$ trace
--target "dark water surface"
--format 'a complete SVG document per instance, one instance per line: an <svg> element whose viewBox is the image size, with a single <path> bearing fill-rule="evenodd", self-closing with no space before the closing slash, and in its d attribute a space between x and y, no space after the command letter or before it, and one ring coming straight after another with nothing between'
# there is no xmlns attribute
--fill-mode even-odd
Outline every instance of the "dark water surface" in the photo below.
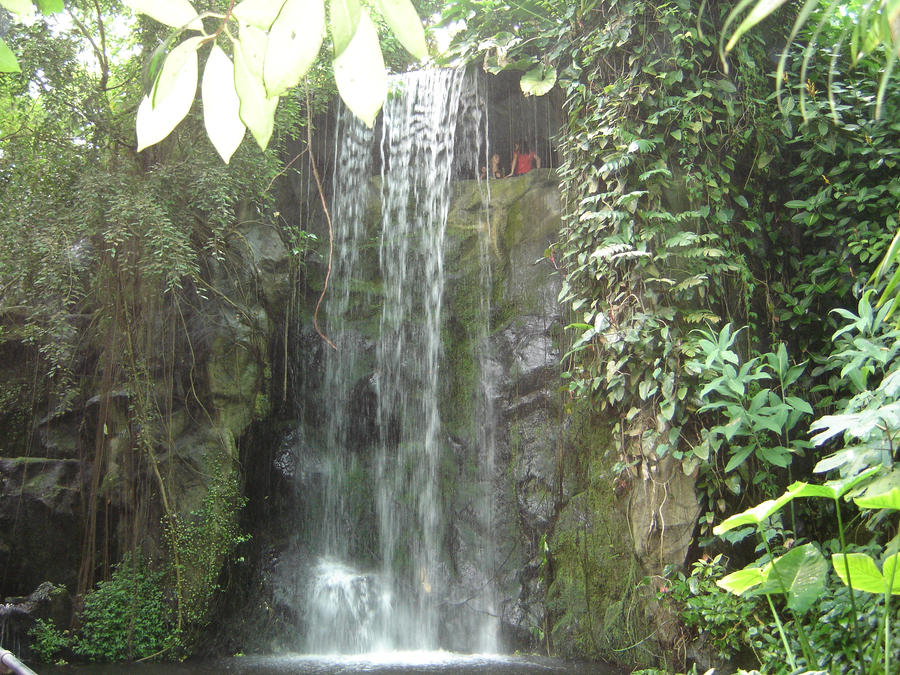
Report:
<svg viewBox="0 0 900 675"><path fill-rule="evenodd" d="M474 655L437 651L417 652L391 652L341 656L294 655L266 656L246 656L210 661L187 662L179 664L136 664L57 666L37 669L39 675L177 675L213 674L236 675L265 675L308 674L325 675L357 673L440 674L533 675L567 674L586 675L620 675L624 672L603 664L568 662L535 656Z"/></svg>

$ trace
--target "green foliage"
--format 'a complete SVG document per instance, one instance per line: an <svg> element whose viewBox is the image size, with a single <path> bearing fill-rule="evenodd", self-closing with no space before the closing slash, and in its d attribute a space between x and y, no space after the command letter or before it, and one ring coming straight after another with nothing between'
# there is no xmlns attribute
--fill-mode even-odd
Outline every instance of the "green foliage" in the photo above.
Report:
<svg viewBox="0 0 900 675"><path fill-rule="evenodd" d="M200 507L186 515L177 515L165 522L165 535L171 554L169 561L172 567L167 578L176 602L178 625L185 632L180 638L186 647L190 645L195 632L207 624L210 618L211 600L219 589L218 579L226 558L234 552L236 547L250 538L239 529L237 514L246 501L241 495L235 476L224 475L218 464L214 464L213 477Z"/></svg>
<svg viewBox="0 0 900 675"><path fill-rule="evenodd" d="M712 648L719 658L732 662L747 649L749 630L758 623L753 619L762 611L758 601L748 602L722 590L716 583L725 573L724 557L720 554L713 558L705 557L693 562L689 576L672 567L668 569L658 597L662 601L674 603L681 619L692 632L691 637Z"/></svg>
<svg viewBox="0 0 900 675"><path fill-rule="evenodd" d="M30 647L39 660L45 663L53 663L57 654L64 650L69 649L72 645L72 637L65 632L58 629L52 619L46 620L38 618L29 630L29 635L32 639Z"/></svg>
<svg viewBox="0 0 900 675"><path fill-rule="evenodd" d="M734 344L738 336L727 323L718 334L708 330L697 330L695 357L686 363L685 371L696 375L703 386L698 395L702 404L696 412L715 422L700 430L700 442L693 447L693 454L704 462L699 487L706 490L709 504L724 510L726 496L739 496L749 488L758 494L765 494L777 480L774 470L791 466L794 456L802 456L811 445L794 432L798 423L814 411L809 403L799 395L799 382L806 365L791 365L785 345L781 343L775 351L742 362ZM710 510L701 521L701 534L708 535L715 515ZM727 459L723 468L717 465L716 457Z"/></svg>
<svg viewBox="0 0 900 675"><path fill-rule="evenodd" d="M94 661L118 661L139 659L151 656L165 649L172 635L171 615L163 596L164 572L151 570L142 557L129 555L115 568L109 580L99 582L95 588L85 596L81 616L82 622L81 635L75 645L75 652Z"/></svg>

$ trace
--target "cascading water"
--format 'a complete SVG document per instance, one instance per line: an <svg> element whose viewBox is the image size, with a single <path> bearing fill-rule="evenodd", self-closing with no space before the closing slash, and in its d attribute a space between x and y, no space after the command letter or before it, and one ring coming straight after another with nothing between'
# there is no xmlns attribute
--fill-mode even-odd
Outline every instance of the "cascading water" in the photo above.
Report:
<svg viewBox="0 0 900 675"><path fill-rule="evenodd" d="M306 645L308 651L349 653L388 649L434 649L440 646L441 605L452 582L443 549L444 533L441 469L446 450L439 407L442 349L441 340L444 286L444 234L455 174L475 175L481 142L482 110L476 89L462 71L441 70L409 73L392 80L392 92L384 106L378 150L381 163L381 224L378 247L380 278L369 283L376 288L366 295L359 288L360 251L369 246L373 235L362 226L375 137L347 112L340 113L333 205L335 256L328 305L328 332L338 348L327 355L323 386L324 436L321 464L321 523L315 548L320 555L306 598L308 625ZM365 303L380 304L378 339L369 358L375 374L369 383L374 396L377 422L370 443L371 455L362 460L349 449L353 412L350 406L361 370L359 361L366 348L352 326L362 296ZM497 649L491 570L495 562L490 546L490 502L486 496L477 503L484 516L481 551L472 562L483 582L472 633L482 637L470 646L473 651ZM372 549L364 557L349 544L352 519L347 499L350 473L371 486L377 532ZM491 392L484 390L477 415L484 451L481 469L489 490L493 469Z"/></svg>

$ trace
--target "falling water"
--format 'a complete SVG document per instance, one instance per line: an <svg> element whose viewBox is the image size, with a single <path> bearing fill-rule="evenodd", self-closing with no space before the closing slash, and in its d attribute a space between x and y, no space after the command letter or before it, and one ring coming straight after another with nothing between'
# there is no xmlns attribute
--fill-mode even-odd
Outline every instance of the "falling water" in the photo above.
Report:
<svg viewBox="0 0 900 675"><path fill-rule="evenodd" d="M393 90L384 107L378 148L381 164L381 228L378 249L381 294L370 299L381 304L372 386L377 399L377 426L371 479L377 516L377 563L362 571L347 543L350 524L346 496L350 410L348 404L363 347L348 318L353 312L353 282L358 283L359 252L368 238L362 224L374 137L345 112L340 116L333 216L336 257L333 268L334 291L329 295L328 330L338 348L327 357L323 396L328 417L323 456L323 523L317 549L322 555L309 586L307 647L310 651L351 653L379 649L438 649L440 610L452 577L441 552L445 528L440 477L445 448L439 405L442 349L441 336L445 278L443 254L445 229L455 175L475 176L480 146L481 109L477 93L462 71L440 70L404 74L392 82ZM479 422L486 430L478 440L491 449L484 468L493 474L492 412L488 403L480 406ZM476 562L489 586L494 555L481 553ZM477 611L488 618L496 612L492 594ZM471 648L497 648L492 637ZM476 626L478 632L496 633L495 624ZM489 520L482 537L490 540ZM490 401L492 393L484 391L482 401Z"/></svg>

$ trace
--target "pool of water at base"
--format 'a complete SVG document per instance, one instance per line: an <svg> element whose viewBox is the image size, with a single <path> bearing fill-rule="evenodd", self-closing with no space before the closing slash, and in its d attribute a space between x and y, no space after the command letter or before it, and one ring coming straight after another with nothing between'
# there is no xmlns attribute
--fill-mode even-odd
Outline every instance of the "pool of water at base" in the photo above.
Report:
<svg viewBox="0 0 900 675"><path fill-rule="evenodd" d="M275 656L241 656L223 659L200 661L188 661L177 664L160 664L74 665L37 668L39 675L270 675L304 674L325 675L360 673L388 674L503 675L621 675L624 671L599 663L570 662L537 656L466 654L438 651L414 652L390 652L340 656L287 654Z"/></svg>

